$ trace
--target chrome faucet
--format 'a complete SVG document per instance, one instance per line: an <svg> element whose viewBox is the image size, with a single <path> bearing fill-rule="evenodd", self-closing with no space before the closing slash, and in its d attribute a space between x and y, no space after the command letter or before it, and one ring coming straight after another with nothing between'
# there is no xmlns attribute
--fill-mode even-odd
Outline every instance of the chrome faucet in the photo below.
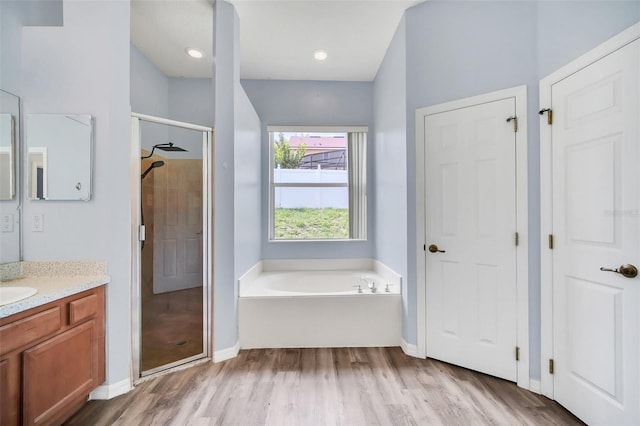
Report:
<svg viewBox="0 0 640 426"><path fill-rule="evenodd" d="M376 293L377 292L377 288L374 280L366 276L362 276L361 275L360 280L365 282L372 293Z"/></svg>

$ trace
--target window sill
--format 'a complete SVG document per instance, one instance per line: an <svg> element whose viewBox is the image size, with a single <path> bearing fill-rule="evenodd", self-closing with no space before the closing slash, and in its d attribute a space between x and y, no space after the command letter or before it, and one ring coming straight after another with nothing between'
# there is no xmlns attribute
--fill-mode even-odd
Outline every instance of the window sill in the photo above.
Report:
<svg viewBox="0 0 640 426"><path fill-rule="evenodd" d="M269 239L267 243L274 243L278 244L283 243L333 243L356 242L367 242L367 239Z"/></svg>

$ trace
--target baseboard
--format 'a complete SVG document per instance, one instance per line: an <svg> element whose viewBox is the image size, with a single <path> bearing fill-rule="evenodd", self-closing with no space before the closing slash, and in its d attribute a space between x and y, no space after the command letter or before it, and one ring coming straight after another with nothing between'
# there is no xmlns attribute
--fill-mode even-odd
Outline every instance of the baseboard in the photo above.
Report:
<svg viewBox="0 0 640 426"><path fill-rule="evenodd" d="M132 388L131 379L127 378L112 384L107 384L101 385L89 394L89 400L107 400L128 393Z"/></svg>
<svg viewBox="0 0 640 426"><path fill-rule="evenodd" d="M417 345L410 344L403 339L405 338L401 338L401 348L406 355L418 358L423 358L419 355Z"/></svg>
<svg viewBox="0 0 640 426"><path fill-rule="evenodd" d="M240 348L240 344L238 340L233 347L220 350L214 352L213 362L219 362L234 358L238 355Z"/></svg>
<svg viewBox="0 0 640 426"><path fill-rule="evenodd" d="M532 379L530 379L529 384L529 390L534 393L538 394L542 394L541 381Z"/></svg>

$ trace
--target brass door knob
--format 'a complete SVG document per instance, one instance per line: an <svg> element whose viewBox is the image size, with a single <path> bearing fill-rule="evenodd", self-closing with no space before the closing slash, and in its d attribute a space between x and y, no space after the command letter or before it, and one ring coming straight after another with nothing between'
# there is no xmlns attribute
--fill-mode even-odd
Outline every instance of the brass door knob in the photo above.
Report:
<svg viewBox="0 0 640 426"><path fill-rule="evenodd" d="M623 264L625 265L622 265L618 268L614 269L602 267L599 269L602 271L613 272L618 273L622 275L627 278L634 278L638 275L638 271L636 267L634 265L628 264Z"/></svg>
<svg viewBox="0 0 640 426"><path fill-rule="evenodd" d="M619 268L619 273L623 275L624 277L629 278L633 278L637 276L638 272L637 268L633 265L629 264L624 264L626 265L621 265Z"/></svg>
<svg viewBox="0 0 640 426"><path fill-rule="evenodd" d="M447 251L443 250L440 250L437 245L433 244L431 244L428 248L429 252L434 253L439 252L444 253Z"/></svg>

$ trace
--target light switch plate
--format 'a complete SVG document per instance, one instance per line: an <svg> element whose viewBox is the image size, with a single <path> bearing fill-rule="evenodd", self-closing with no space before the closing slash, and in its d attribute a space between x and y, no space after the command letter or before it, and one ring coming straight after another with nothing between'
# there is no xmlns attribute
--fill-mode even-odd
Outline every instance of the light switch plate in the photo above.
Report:
<svg viewBox="0 0 640 426"><path fill-rule="evenodd" d="M43 232L44 230L44 214L40 213L41 214L34 214L32 220L32 232Z"/></svg>
<svg viewBox="0 0 640 426"><path fill-rule="evenodd" d="M1 226L1 232L6 233L10 233L14 231L13 214L8 213L10 214L3 214L1 219L2 219L0 226Z"/></svg>

